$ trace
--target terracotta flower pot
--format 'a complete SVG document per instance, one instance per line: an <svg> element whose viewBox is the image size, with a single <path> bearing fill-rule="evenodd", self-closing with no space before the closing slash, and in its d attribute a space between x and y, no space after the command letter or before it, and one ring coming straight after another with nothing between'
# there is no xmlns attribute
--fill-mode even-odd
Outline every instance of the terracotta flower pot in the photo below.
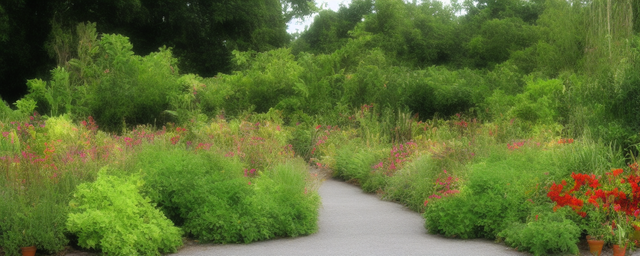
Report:
<svg viewBox="0 0 640 256"><path fill-rule="evenodd" d="M36 252L36 246L31 246L29 247L21 247L21 251L23 256L34 256Z"/></svg>
<svg viewBox="0 0 640 256"><path fill-rule="evenodd" d="M624 256L626 251L626 246L624 247L622 247L618 245L613 245L613 255L616 256Z"/></svg>
<svg viewBox="0 0 640 256"><path fill-rule="evenodd" d="M591 254L595 256L600 256L604 244L604 240L598 240L590 239L590 237L587 237L587 242L588 242Z"/></svg>

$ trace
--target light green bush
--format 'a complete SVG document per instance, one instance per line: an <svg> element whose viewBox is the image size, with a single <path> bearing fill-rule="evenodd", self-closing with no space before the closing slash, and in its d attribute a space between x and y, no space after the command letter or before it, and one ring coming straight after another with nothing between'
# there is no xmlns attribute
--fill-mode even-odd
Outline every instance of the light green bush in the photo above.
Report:
<svg viewBox="0 0 640 256"><path fill-rule="evenodd" d="M73 200L69 203L70 207L67 223L68 231L78 236L78 243L81 247L98 249L107 254L118 255L158 255L162 253L168 253L175 252L178 247L182 245L181 230L174 226L172 222L165 217L162 212L155 208L149 199L140 194L141 180L135 176L129 177L120 177L108 175L104 168L95 182L82 184L77 187Z"/></svg>

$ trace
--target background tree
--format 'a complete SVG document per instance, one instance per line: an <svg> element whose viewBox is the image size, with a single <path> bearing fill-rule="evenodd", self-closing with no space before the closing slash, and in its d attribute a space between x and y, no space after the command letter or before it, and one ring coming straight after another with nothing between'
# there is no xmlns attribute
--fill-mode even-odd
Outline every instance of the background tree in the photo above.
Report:
<svg viewBox="0 0 640 256"><path fill-rule="evenodd" d="M26 83L27 79L46 75L53 65L53 61L49 58L43 44L46 40L50 30L49 20L53 13L49 6L49 2L21 0L5 0L0 5L0 95L9 102L13 102L19 99L22 95L26 94Z"/></svg>
<svg viewBox="0 0 640 256"><path fill-rule="evenodd" d="M303 51L316 54L321 53L327 54L336 51L346 43L350 37L349 32L362 20L364 16L372 13L373 9L373 0L353 0L349 6L341 6L337 12L330 10L326 10L320 11L308 29L302 33L292 45L294 53Z"/></svg>
<svg viewBox="0 0 640 256"><path fill-rule="evenodd" d="M302 17L316 10L314 0L257 0L253 1L219 0L214 1L198 0L187 1L171 0L154 1L150 0L79 0L75 1L61 0L42 1L30 0L6 0L0 6L0 13L5 13L0 18L0 83L4 85L0 89L0 94L11 103L26 93L26 80L38 77L45 78L54 65L77 56L75 48L60 45L74 45L75 26L81 22L96 22L98 31L102 33L115 33L124 35L130 38L136 54L145 55L163 46L172 47L180 62L182 70L199 74L203 76L213 76L219 72L230 72L231 50L247 50L264 51L285 46L291 38L286 31L286 22L295 17Z"/></svg>

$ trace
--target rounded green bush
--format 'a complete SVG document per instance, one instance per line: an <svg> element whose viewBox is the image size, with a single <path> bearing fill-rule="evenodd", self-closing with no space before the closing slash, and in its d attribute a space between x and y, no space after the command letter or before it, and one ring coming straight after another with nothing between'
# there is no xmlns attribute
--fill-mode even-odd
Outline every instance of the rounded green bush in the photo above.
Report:
<svg viewBox="0 0 640 256"><path fill-rule="evenodd" d="M577 244L582 231L575 222L565 218L561 213L557 213L549 211L536 216L532 221L525 223L515 223L498 235L504 238L505 243L510 246L518 248L523 251L528 251L534 253L534 255L547 255L555 253L570 253L576 255L579 251Z"/></svg>
<svg viewBox="0 0 640 256"><path fill-rule="evenodd" d="M218 243L246 243L278 237L306 235L315 232L317 228L317 213L320 201L316 191L307 190L305 178L307 174L306 165L292 163L277 165L273 169L258 173L258 177L244 177L243 167L237 161L210 153L202 153L194 154L185 150L152 150L141 153L137 167L145 173L146 189L151 197L176 224L181 225L186 233L201 241L212 241Z"/></svg>
<svg viewBox="0 0 640 256"><path fill-rule="evenodd" d="M84 183L78 186L74 195L74 199L69 203L70 211L67 221L67 227L68 231L78 236L78 242L81 247L99 249L106 254L121 255L158 255L162 253L168 253L175 252L178 247L182 245L181 230L173 225L160 211L155 208L148 198L142 196L139 192L142 184L136 176L123 178L107 175L103 169L94 183Z"/></svg>

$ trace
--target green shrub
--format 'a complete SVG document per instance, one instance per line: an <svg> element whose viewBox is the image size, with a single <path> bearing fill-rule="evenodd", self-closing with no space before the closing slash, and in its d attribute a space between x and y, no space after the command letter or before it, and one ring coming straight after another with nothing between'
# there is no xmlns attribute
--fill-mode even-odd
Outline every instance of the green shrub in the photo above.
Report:
<svg viewBox="0 0 640 256"><path fill-rule="evenodd" d="M299 157L300 156L306 160L310 159L314 142L314 133L311 129L307 129L308 125L302 125L304 126L299 126L294 129L291 134L291 137L288 142L293 146L293 149Z"/></svg>
<svg viewBox="0 0 640 256"><path fill-rule="evenodd" d="M89 88L91 94L87 102L90 112L103 129L119 131L122 127L123 122L130 124L153 124L157 119L162 120L162 113L169 108L168 98L177 94L179 88L176 64L177 60L173 58L170 50L165 48L143 57L134 55L131 44L126 36L115 35L103 35L99 42L100 48L95 68L102 71L95 77Z"/></svg>
<svg viewBox="0 0 640 256"><path fill-rule="evenodd" d="M359 183L365 192L374 192L379 189L383 189L386 185L386 178L380 173L374 171L373 166L380 162L381 159L385 157L387 153L385 148L377 147L368 147L360 148L352 143L339 148L336 157L336 165L334 175L342 179Z"/></svg>
<svg viewBox="0 0 640 256"><path fill-rule="evenodd" d="M553 158L554 165L562 171L555 173L550 173L552 179L558 181L569 178L572 172L579 173L593 173L597 175L602 175L609 170L625 165L625 157L622 151L613 145L606 145L601 142L594 142L585 138L578 141L572 144L563 146L554 151Z"/></svg>
<svg viewBox="0 0 640 256"><path fill-rule="evenodd" d="M442 165L448 162L435 159L430 155L426 154L421 156L397 172L393 176L389 178L388 183L385 189L385 198L399 202L404 204L411 209L419 212L424 210L424 201L436 192L436 182L443 170L447 170L450 175L458 175L458 173L465 173L459 168L452 169Z"/></svg>
<svg viewBox="0 0 640 256"><path fill-rule="evenodd" d="M320 115L324 116L336 113L336 106L343 94L343 84L346 78L344 74L344 70L339 67L335 56L331 55L316 55L301 53L298 57L298 64L305 70L300 75L300 82L296 84L300 91L307 93L299 93L298 97L301 104L301 110L311 115ZM336 122L330 124L338 125Z"/></svg>
<svg viewBox="0 0 640 256"><path fill-rule="evenodd" d="M52 80L48 83L39 79L32 79L27 82L27 86L29 89L29 94L27 97L39 102L37 108L40 113L52 116L56 116L62 114L68 114L72 113L73 94L74 92L70 86L70 73L63 67L58 67L50 71Z"/></svg>
<svg viewBox="0 0 640 256"><path fill-rule="evenodd" d="M271 170L259 176L255 181L254 192L256 193L250 198L252 207L251 212L254 213L254 219L263 219L273 221L274 226L272 233L277 237L292 237L314 233L317 229L318 210L320 203L320 198L316 191L306 185L306 179L308 176L307 167L305 163L301 161L277 165Z"/></svg>
<svg viewBox="0 0 640 256"><path fill-rule="evenodd" d="M482 98L478 92L479 84L483 79L474 72L466 69L455 71L451 71L443 67L430 67L425 70L415 71L411 74L401 78L396 82L399 90L403 91L402 104L410 109L414 113L418 113L422 119L430 118L437 114L439 115L450 116L460 112L463 112L481 102Z"/></svg>
<svg viewBox="0 0 640 256"><path fill-rule="evenodd" d="M0 120L5 121L9 121L18 120L22 118L23 116L21 112L20 111L11 109L11 108L0 96Z"/></svg>
<svg viewBox="0 0 640 256"><path fill-rule="evenodd" d="M513 151L498 147L491 149L493 153L485 160L471 165L465 182L459 194L440 199L430 204L424 214L426 221L425 225L430 232L465 238L483 237L493 239L511 223L516 222L521 222L529 215L533 204L527 200L536 203L548 201L540 191L540 184L559 172L564 173L561 168L556 167L550 152L541 151L534 148L523 148Z"/></svg>
<svg viewBox="0 0 640 256"><path fill-rule="evenodd" d="M289 49L282 48L261 53L233 51L234 55L233 61L239 70L230 75L219 75L217 85L206 90L215 90L225 96L223 107L225 112L231 116L237 116L249 108L259 113L264 113L277 106L282 102L286 106L286 102L291 100L293 96L308 94L298 78L303 69L298 64ZM219 98L214 94L210 94L205 97L213 99Z"/></svg>
<svg viewBox="0 0 640 256"><path fill-rule="evenodd" d="M549 206L544 212L531 216L529 221L525 223L514 223L508 228L498 234L498 236L502 237L507 245L517 248L522 251L528 251L536 255L546 255L558 253L570 253L576 255L579 251L578 246L579 238L582 232L576 223L566 218L562 212L552 212Z"/></svg>
<svg viewBox="0 0 640 256"><path fill-rule="evenodd" d="M559 121L563 118L560 114L565 113L562 98L563 82L558 79L543 80L539 79L535 80L532 78L526 84L525 91L516 95L507 95L500 89L493 91L493 94L485 99L483 106L490 117L494 120L506 120L516 118L534 124L538 123L543 124L549 124Z"/></svg>
<svg viewBox="0 0 640 256"><path fill-rule="evenodd" d="M466 191L462 191L457 195L443 198L429 203L423 215L425 219L425 227L431 234L442 234L449 237L455 237L464 239L475 238L479 237L482 227L478 224L481 217L477 215L473 212L473 208L477 206L474 203L474 195Z"/></svg>
<svg viewBox="0 0 640 256"><path fill-rule="evenodd" d="M276 237L295 236L312 233L316 230L318 199L317 192L305 189L306 166L301 165L277 165L271 170L258 174L258 178L244 177L242 165L232 159L202 152L196 155L184 150L171 150L151 149L140 154L138 166L145 173L146 189L151 197L175 223L182 226L184 231L199 240L226 243L252 242Z"/></svg>
<svg viewBox="0 0 640 256"><path fill-rule="evenodd" d="M525 223L527 217L540 205L547 205L549 201L542 187L552 181L558 182L567 177L573 172L595 172L601 174L599 170L605 170L624 164L623 156L618 152L601 144L585 141L577 141L572 144L561 145L551 142L544 151L535 143L527 141L524 147L508 149L503 146L494 146L488 149L491 153L488 157L470 165L462 187L459 194L429 201L424 214L426 227L430 232L463 238L474 238L481 237L493 239L503 232L501 237L508 237L513 244L528 242L539 244L528 244L526 249L538 254L545 250L554 251L573 251L574 247L566 247L576 238L572 237L568 240L552 243L541 249L542 241L532 241L532 237L537 235L528 233L540 229L548 229L558 227L568 227L565 231L553 231L555 235L568 236L580 231L569 229L577 224L549 217L548 222L542 223L512 224L516 223ZM408 168L392 179L389 196L396 198L409 198L416 195L425 197L429 187L423 180L433 179L429 171L429 167L421 167L425 170ZM525 232L526 236L520 237L514 236L519 232ZM418 197L412 208L420 208L415 206ZM414 175L409 177L403 177L403 175ZM406 190L400 190L404 185Z"/></svg>
<svg viewBox="0 0 640 256"><path fill-rule="evenodd" d="M1 203L0 208L0 247L4 248L6 255L19 255L19 247L36 246L39 251L51 253L61 251L68 242L64 232L64 225L67 211L67 207L55 200L60 196L54 193L44 194L51 191L42 190L43 195L39 196L39 200L30 203L25 197L14 193L8 189L0 189L0 199Z"/></svg>
<svg viewBox="0 0 640 256"><path fill-rule="evenodd" d="M164 253L176 252L177 247L182 246L181 230L173 225L160 211L155 208L148 198L142 196L139 191L142 186L140 179L134 176L130 177L119 177L107 175L104 169L94 183L85 183L78 186L73 199L69 204L71 208L67 222L68 231L78 236L78 242L81 247L100 249L106 254L121 255L157 255Z"/></svg>

